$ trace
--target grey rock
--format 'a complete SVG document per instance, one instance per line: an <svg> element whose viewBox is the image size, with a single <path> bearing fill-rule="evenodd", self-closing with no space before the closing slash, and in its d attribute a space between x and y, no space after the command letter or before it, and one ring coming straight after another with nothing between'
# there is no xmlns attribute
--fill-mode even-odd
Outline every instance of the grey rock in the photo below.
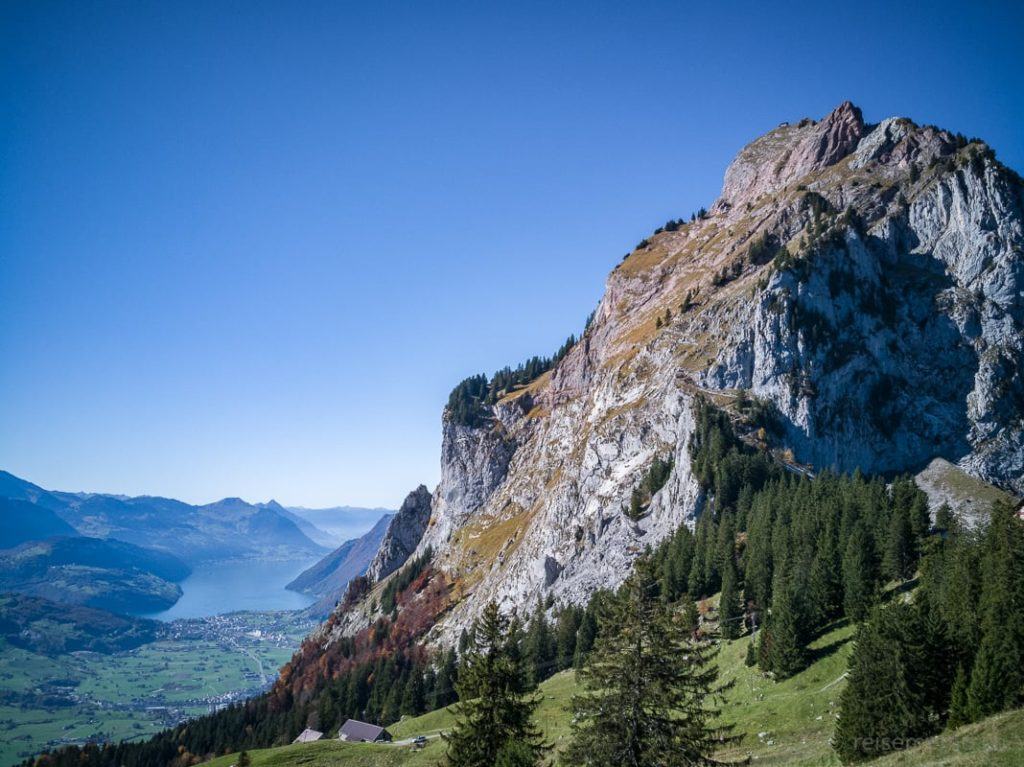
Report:
<svg viewBox="0 0 1024 767"><path fill-rule="evenodd" d="M431 515L431 495L423 484L407 495L400 508L391 520L375 555L366 570L366 575L375 581L379 581L401 567L420 543Z"/></svg>

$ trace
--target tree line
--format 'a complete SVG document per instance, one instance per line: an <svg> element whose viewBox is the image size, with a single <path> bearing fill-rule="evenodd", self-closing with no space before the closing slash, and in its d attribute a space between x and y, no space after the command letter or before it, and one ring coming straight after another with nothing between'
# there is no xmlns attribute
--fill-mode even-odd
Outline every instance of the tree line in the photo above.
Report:
<svg viewBox="0 0 1024 767"><path fill-rule="evenodd" d="M575 335L570 335L552 357L535 356L513 368L508 366L498 370L490 379L484 373L468 377L455 386L449 396L447 407L447 415L454 423L471 427L477 427L484 424L490 416L490 406L494 404L503 396L518 387L526 385L557 365L579 341ZM588 327L593 315L586 320Z"/></svg>

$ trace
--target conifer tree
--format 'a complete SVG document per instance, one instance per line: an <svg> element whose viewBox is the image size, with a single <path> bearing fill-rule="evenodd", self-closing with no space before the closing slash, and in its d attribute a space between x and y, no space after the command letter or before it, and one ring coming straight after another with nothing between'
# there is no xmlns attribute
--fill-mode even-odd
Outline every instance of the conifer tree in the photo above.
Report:
<svg viewBox="0 0 1024 767"><path fill-rule="evenodd" d="M1024 529L1010 505L1000 502L993 505L990 523L983 539L980 613L981 621L981 640L972 670L968 694L968 710L973 721L1024 702Z"/></svg>
<svg viewBox="0 0 1024 767"><path fill-rule="evenodd" d="M684 632L691 637L696 637L700 628L700 614L696 603L688 595L684 595L682 607L680 614L681 626Z"/></svg>
<svg viewBox="0 0 1024 767"><path fill-rule="evenodd" d="M773 672L777 678L786 678L803 669L807 662L807 642L806 619L802 606L802 601L792 578L784 577L778 580L773 591L775 595L772 604L770 615L763 631L761 652L759 654L759 663L762 669Z"/></svg>
<svg viewBox="0 0 1024 767"><path fill-rule="evenodd" d="M820 629L839 616L841 612L843 599L842 570L834 518L830 517L818 541L809 577L809 607L815 628Z"/></svg>
<svg viewBox="0 0 1024 767"><path fill-rule="evenodd" d="M751 639L747 646L747 649L745 655L744 662L747 667L752 667L758 664L758 655L756 645L756 637L751 637Z"/></svg>
<svg viewBox="0 0 1024 767"><path fill-rule="evenodd" d="M575 656L577 636L580 625L581 611L573 606L568 606L560 611L557 618L556 637L556 653L555 662L558 670L563 670L571 667Z"/></svg>
<svg viewBox="0 0 1024 767"><path fill-rule="evenodd" d="M416 716L425 712L424 676L422 668L417 666L409 674L402 697L401 710L402 715Z"/></svg>
<svg viewBox="0 0 1024 767"><path fill-rule="evenodd" d="M935 712L928 708L924 677L929 659L919 643L922 628L914 608L908 604L898 603L874 609L867 622L860 627L850 662L847 685L840 697L840 715L833 741L836 750L844 762L862 761L912 744L914 740L931 734L936 728Z"/></svg>
<svg viewBox="0 0 1024 767"><path fill-rule="evenodd" d="M532 715L539 701L530 692L518 647L519 637L515 624L502 614L495 603L491 602L485 607L480 619L474 624L459 671L458 691L460 699L455 711L456 718L451 730L443 736L447 743L447 759L450 767L494 767L498 753L511 741L523 743L538 760L544 748L539 733L532 721Z"/></svg>
<svg viewBox="0 0 1024 767"><path fill-rule="evenodd" d="M943 503L936 512L935 527L936 532L942 533L946 533L952 529L955 523L955 517L948 503Z"/></svg>
<svg viewBox="0 0 1024 767"><path fill-rule="evenodd" d="M844 608L848 617L855 621L860 621L865 619L875 599L876 578L875 574L873 541L866 531L863 523L857 523L850 535L845 550L842 563L844 592Z"/></svg>
<svg viewBox="0 0 1024 767"><path fill-rule="evenodd" d="M736 639L742 634L744 610L740 597L739 576L734 557L730 553L723 561L722 589L720 597L719 610L720 633L724 639Z"/></svg>
<svg viewBox="0 0 1024 767"><path fill-rule="evenodd" d="M886 537L883 564L883 568L887 577L893 580L904 581L912 577L916 560L914 535L909 514L910 509L895 507L891 516Z"/></svg>
<svg viewBox="0 0 1024 767"><path fill-rule="evenodd" d="M527 664L528 682L534 686L553 673L556 650L556 637L552 635L551 629L545 611L543 603L539 598L528 627L524 643L523 650Z"/></svg>
<svg viewBox="0 0 1024 767"><path fill-rule="evenodd" d="M654 569L642 559L613 602L602 625L602 634L580 674L584 692L574 698L573 737L566 755L567 763L580 767L679 767L704 763L720 744L719 731L711 724L717 712L710 706L721 691L708 643L692 639L680 626L675 613L659 598Z"/></svg>
<svg viewBox="0 0 1024 767"><path fill-rule="evenodd" d="M457 657L453 648L449 648L444 654L437 671L437 676L430 703L431 711L447 705L454 701L458 673L457 666Z"/></svg>
<svg viewBox="0 0 1024 767"><path fill-rule="evenodd" d="M948 718L948 728L957 728L971 721L968 696L969 676L963 665L959 664L952 688L950 707Z"/></svg>
<svg viewBox="0 0 1024 767"><path fill-rule="evenodd" d="M573 662L573 666L578 669L583 665L595 642L598 629L596 616L592 608L588 605L582 616L578 631ZM591 597L591 606L597 601L596 597Z"/></svg>

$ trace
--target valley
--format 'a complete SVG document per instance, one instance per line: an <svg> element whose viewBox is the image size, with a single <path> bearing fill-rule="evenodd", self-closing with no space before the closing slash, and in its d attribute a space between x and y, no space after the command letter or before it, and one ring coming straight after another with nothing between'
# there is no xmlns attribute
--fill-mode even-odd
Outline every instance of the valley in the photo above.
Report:
<svg viewBox="0 0 1024 767"><path fill-rule="evenodd" d="M264 692L316 624L309 607L319 596L328 610L335 600L329 587L313 595L287 588L295 577L320 561L333 537L301 515L331 520L339 510L288 510L276 503L250 504L234 497L198 508L174 500L49 491L5 472L0 472L0 728L0 764L14 763L39 752L66 745L144 739L164 729ZM349 509L353 518L337 520L338 529L365 532L385 510ZM333 588L343 589L347 578L362 573L375 550L379 535L350 564L350 573Z"/></svg>
<svg viewBox="0 0 1024 767"><path fill-rule="evenodd" d="M5 733L0 746L0 764L10 764L45 749L72 743L143 738L190 717L204 714L266 690L314 624L293 612L240 612L193 619L178 619L168 624L164 637L131 650L106 654L87 652L46 656L4 643L0 648L0 729Z"/></svg>

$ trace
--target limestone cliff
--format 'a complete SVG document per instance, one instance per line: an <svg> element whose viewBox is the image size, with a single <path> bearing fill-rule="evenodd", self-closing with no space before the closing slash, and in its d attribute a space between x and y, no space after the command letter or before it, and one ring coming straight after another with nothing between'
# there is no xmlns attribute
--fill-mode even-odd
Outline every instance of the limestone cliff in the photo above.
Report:
<svg viewBox="0 0 1024 767"><path fill-rule="evenodd" d="M431 495L424 485L420 485L406 497L398 512L392 517L376 554L365 571L370 580L379 581L399 568L416 548L422 537L431 513Z"/></svg>

